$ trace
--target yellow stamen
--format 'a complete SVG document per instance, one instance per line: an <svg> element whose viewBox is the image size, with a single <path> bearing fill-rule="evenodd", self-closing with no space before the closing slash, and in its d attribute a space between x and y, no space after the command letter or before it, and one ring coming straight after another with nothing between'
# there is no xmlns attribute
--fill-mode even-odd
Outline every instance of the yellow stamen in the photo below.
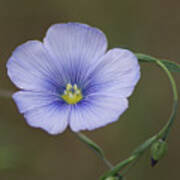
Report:
<svg viewBox="0 0 180 180"><path fill-rule="evenodd" d="M72 86L69 82L66 86L66 90L68 91L72 89Z"/></svg>
<svg viewBox="0 0 180 180"><path fill-rule="evenodd" d="M73 86L69 83L66 85L66 90L65 90L63 95L61 96L64 101L69 104L75 104L79 102L81 100L82 100L83 97L80 89L79 89L75 83Z"/></svg>

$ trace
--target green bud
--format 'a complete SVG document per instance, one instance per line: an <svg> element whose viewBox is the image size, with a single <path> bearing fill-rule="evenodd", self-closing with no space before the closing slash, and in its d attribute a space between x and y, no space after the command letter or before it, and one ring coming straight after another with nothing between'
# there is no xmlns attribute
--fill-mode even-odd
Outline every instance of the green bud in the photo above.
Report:
<svg viewBox="0 0 180 180"><path fill-rule="evenodd" d="M159 140L152 144L151 151L152 162L152 166L153 166L160 160L164 157L167 151L167 143L161 139L159 139Z"/></svg>

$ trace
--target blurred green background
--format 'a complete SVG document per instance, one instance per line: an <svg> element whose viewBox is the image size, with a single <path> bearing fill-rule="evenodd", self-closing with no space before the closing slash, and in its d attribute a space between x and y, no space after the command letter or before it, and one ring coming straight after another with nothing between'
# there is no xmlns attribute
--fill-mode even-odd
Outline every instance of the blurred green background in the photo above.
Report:
<svg viewBox="0 0 180 180"><path fill-rule="evenodd" d="M52 24L56 23L73 21L86 23L98 27L104 31L108 38L109 42L109 48L116 47L122 47L131 49L136 52L143 52L154 56L173 60L180 64L180 0L108 0L12 0L0 0L0 88L14 91L16 90L6 75L6 70L5 66L8 58L17 45L31 39L42 39L48 27ZM83 144L79 141L75 135L69 130L64 133L57 136L50 136L46 133L38 129L33 129L26 124L23 118L18 112L14 103L11 99L1 97L0 102L0 180L7 180L95 180L107 169L101 160ZM142 77L134 93L130 98L130 107L123 115L118 122L112 124L94 131L85 133L103 147L108 158L114 163L127 157L136 146L155 133L162 127L167 120L171 110L172 98L170 86L167 78L162 70L154 65L148 64L142 64ZM180 112L178 111L177 117L168 140L169 148L167 156L155 167L151 169L148 152L140 161L127 175L127 180L180 180L179 170L180 166L180 132L179 128ZM178 84L180 80L180 75L174 72L175 79ZM180 90L179 83L177 88Z"/></svg>

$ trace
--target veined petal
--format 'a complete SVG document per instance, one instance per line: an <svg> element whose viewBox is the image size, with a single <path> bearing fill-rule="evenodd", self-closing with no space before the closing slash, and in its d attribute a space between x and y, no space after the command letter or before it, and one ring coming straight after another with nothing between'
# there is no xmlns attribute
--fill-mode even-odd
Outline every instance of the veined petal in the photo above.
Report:
<svg viewBox="0 0 180 180"><path fill-rule="evenodd" d="M57 65L54 60L50 57L43 46L42 42L36 41L29 41L21 45L17 48L15 50L12 55L8 61L7 66L8 74L13 83L15 83L19 88L27 90L46 91L56 92L61 87L63 80L63 74L61 70L61 67L57 67Z"/></svg>
<svg viewBox="0 0 180 180"><path fill-rule="evenodd" d="M73 61L77 60L77 59L81 58L85 61L91 61L96 60L104 54L107 48L107 41L105 36L103 32L96 28L88 26L88 25L77 23L66 23L64 24L56 24L51 26L48 30L46 36L44 40L44 43L47 49L55 55L60 58L61 62L62 61L64 60L61 58L65 58L65 60L69 59Z"/></svg>
<svg viewBox="0 0 180 180"><path fill-rule="evenodd" d="M140 77L140 67L137 60L136 56L131 52L128 50L117 48L118 49L114 49L110 50L102 57L101 62L92 73L91 78L87 83L88 85L87 84L88 93L87 91L88 96L108 94L114 95L118 98L119 97L127 97L131 95Z"/></svg>
<svg viewBox="0 0 180 180"><path fill-rule="evenodd" d="M60 96L59 96L55 94L49 93L48 95L48 92L24 91L20 91L13 94L13 98L17 105L20 113L24 113L31 110L47 105L51 104L55 102L59 102L60 107L62 102L63 105L63 103L61 99Z"/></svg>
<svg viewBox="0 0 180 180"><path fill-rule="evenodd" d="M81 103L83 104L78 104L72 108L71 112L70 121L70 126L72 130L76 132L82 130L92 130L101 127L118 120L118 117L126 110L128 106L128 102L126 98L122 98L118 99L116 97L106 96L93 96L91 100Z"/></svg>
<svg viewBox="0 0 180 180"><path fill-rule="evenodd" d="M49 133L54 135L60 133L62 133L66 128L68 124L68 120L69 116L70 106L62 105L64 106L58 106L60 105L56 102L53 103L45 106L44 106L34 109L25 113L24 115L27 122L30 126L43 129Z"/></svg>
<svg viewBox="0 0 180 180"><path fill-rule="evenodd" d="M81 83L86 76L89 69L94 68L106 51L107 47L107 41L105 36L103 32L98 29L84 24L74 23L69 23L65 24L56 24L50 27L44 39L44 44L49 53L55 58L53 59L59 59L58 63L64 68L64 72L69 74L66 75L71 77L71 82L73 83L77 82Z"/></svg>

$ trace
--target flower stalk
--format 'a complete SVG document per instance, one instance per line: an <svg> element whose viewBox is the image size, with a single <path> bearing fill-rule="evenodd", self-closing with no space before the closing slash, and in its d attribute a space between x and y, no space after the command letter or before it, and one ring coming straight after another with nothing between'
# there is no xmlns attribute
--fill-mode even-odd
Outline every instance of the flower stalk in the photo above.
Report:
<svg viewBox="0 0 180 180"><path fill-rule="evenodd" d="M90 149L94 151L98 156L101 160L102 159L106 166L111 169L113 168L113 166L110 161L106 158L103 151L99 146L100 145L98 145L89 138L82 133L79 132L77 133L76 134L81 141L90 147Z"/></svg>
<svg viewBox="0 0 180 180"><path fill-rule="evenodd" d="M160 61L158 60L155 62L164 70L168 77L170 81L172 87L173 93L173 98L174 100L172 112L168 122L167 123L164 127L158 134L159 137L162 137L163 140L167 140L165 139L167 138L173 123L175 118L176 110L177 112L178 99L178 95L177 91L176 84L172 75L165 65Z"/></svg>
<svg viewBox="0 0 180 180"><path fill-rule="evenodd" d="M108 177L113 176L117 176L115 175L124 168L127 167L124 172L121 173L121 175L124 175L127 171L131 165L132 167L138 159L140 157L144 154L145 151L149 149L152 145L153 144L160 139L161 139L164 141L166 140L168 136L174 121L177 109L178 99L178 95L177 91L176 84L170 70L172 71L179 72L180 70L180 68L178 64L176 67L176 64L170 61L164 60L160 60L156 58L147 55L141 54L136 54L137 57L140 62L151 62L155 63L161 67L164 70L168 77L169 78L173 93L173 105L172 112L168 121L162 129L155 135L149 139L147 140L134 151L131 156L130 156L126 159L118 164L113 168L106 173L101 177L100 176L100 180L104 180Z"/></svg>

